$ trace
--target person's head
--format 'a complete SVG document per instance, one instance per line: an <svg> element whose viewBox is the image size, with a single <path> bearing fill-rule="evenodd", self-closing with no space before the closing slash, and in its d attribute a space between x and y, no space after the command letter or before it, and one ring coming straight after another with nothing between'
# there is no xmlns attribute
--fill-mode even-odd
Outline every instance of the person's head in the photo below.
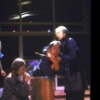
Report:
<svg viewBox="0 0 100 100"><path fill-rule="evenodd" d="M59 55L60 54L61 42L56 40L55 40L51 42L50 41L49 48L49 52L54 55Z"/></svg>
<svg viewBox="0 0 100 100"><path fill-rule="evenodd" d="M21 58L17 58L13 60L15 61L12 62L11 68L13 73L17 75L23 75L25 71L26 66L26 62Z"/></svg>
<svg viewBox="0 0 100 100"><path fill-rule="evenodd" d="M55 37L58 39L56 40L61 40L66 37L68 37L68 33L69 33L68 29L64 26L57 26L59 27L55 28L54 33L55 31Z"/></svg>

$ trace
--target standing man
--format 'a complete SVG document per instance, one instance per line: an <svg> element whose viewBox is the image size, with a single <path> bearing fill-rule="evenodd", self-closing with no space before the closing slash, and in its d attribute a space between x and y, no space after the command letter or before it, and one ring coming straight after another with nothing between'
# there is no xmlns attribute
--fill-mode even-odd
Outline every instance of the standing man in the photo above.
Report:
<svg viewBox="0 0 100 100"><path fill-rule="evenodd" d="M78 49L79 49L77 44L75 40L71 37L68 36L69 31L68 30L65 26L60 26L56 28L55 31L55 35L56 39L60 41L62 45L61 48L61 52L63 55L63 59L67 60L66 61L66 66L67 66L65 70L66 72L65 86L66 100L84 100L84 90L85 90L82 84L82 79L79 68L78 63L77 55Z"/></svg>
<svg viewBox="0 0 100 100"><path fill-rule="evenodd" d="M4 56L1 52L2 45L1 44L1 40L0 42L0 71L2 75L2 76L6 76L6 74L2 67L1 60L2 57Z"/></svg>

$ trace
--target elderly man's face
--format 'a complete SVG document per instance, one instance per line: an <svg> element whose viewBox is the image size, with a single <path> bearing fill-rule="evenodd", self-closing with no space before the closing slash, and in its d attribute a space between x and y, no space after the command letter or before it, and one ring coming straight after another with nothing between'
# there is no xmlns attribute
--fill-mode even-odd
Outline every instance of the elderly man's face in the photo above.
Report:
<svg viewBox="0 0 100 100"><path fill-rule="evenodd" d="M65 33L64 33L61 31L57 31L56 30L55 35L58 40L61 40L66 36Z"/></svg>

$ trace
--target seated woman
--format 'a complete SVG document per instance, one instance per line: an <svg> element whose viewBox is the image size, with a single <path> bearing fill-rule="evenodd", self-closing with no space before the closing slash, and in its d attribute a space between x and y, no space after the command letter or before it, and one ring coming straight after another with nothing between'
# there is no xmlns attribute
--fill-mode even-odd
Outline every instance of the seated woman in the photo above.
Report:
<svg viewBox="0 0 100 100"><path fill-rule="evenodd" d="M28 82L30 78L30 75L25 72L26 64L24 60L20 58L16 58L12 63L11 68L12 68L12 72L6 76L5 80L4 81L4 87L2 96L2 100L29 100L29 96L31 92L31 88ZM23 77L20 77L21 76Z"/></svg>
<svg viewBox="0 0 100 100"><path fill-rule="evenodd" d="M61 56L62 56L60 52L60 49L61 45L60 41L55 40L53 41L49 44L49 46L47 52L45 52L46 56L42 56L40 62L40 67L42 70L44 74L44 76L52 77L57 74L58 75L63 75L65 70L65 63L61 63L63 62L63 58L61 61Z"/></svg>

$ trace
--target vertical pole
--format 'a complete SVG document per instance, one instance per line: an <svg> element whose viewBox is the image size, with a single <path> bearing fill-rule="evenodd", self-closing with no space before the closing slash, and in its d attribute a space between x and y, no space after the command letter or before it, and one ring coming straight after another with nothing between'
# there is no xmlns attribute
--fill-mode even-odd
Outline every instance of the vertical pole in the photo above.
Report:
<svg viewBox="0 0 100 100"><path fill-rule="evenodd" d="M84 27L83 25L84 29L84 33L85 32L87 31L86 18L87 17L86 13L87 9L86 11L86 4L84 0L83 1L82 5L83 3L82 7L83 5L83 19Z"/></svg>
<svg viewBox="0 0 100 100"><path fill-rule="evenodd" d="M52 11L53 15L53 31L54 33L55 25L55 2L56 1L52 0L52 7L53 11L52 9L53 13ZM53 34L53 40L55 37L53 32Z"/></svg>
<svg viewBox="0 0 100 100"><path fill-rule="evenodd" d="M23 58L23 36L21 34L19 37L19 57ZM20 19L20 34L22 31L22 16L21 18L22 9L21 2L23 1L19 0L19 9L20 13L19 11Z"/></svg>

